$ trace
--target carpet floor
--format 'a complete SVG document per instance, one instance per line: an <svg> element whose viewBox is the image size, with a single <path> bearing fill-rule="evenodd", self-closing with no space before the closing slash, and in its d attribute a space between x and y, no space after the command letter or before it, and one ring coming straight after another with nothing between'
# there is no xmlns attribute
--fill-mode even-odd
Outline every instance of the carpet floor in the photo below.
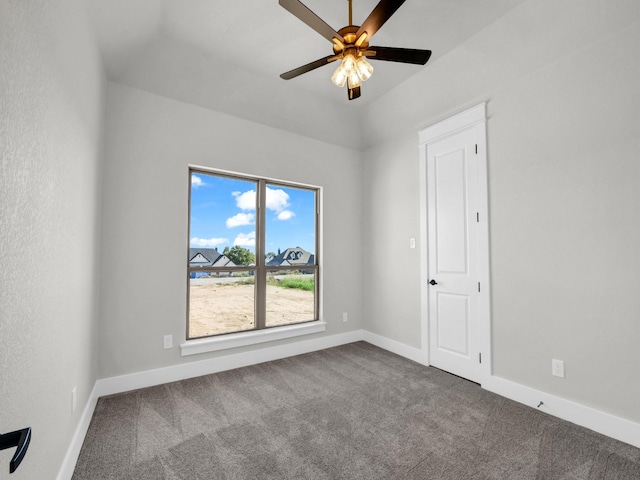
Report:
<svg viewBox="0 0 640 480"><path fill-rule="evenodd" d="M487 480L491 479L610 480L640 480L640 450L488 392L477 385L434 368L425 367L363 342L356 343L262 364L100 398L74 471L73 480L117 480L308 479Z"/></svg>

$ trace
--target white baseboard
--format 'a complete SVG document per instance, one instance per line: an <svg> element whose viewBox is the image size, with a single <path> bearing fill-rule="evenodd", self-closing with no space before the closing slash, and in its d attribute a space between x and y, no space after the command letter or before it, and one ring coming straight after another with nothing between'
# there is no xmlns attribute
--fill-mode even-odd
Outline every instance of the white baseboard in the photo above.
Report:
<svg viewBox="0 0 640 480"><path fill-rule="evenodd" d="M96 393L96 385L94 385L77 427L75 431L70 445L68 449L59 472L57 476L57 480L70 480L72 476L84 441L97 403L98 397Z"/></svg>
<svg viewBox="0 0 640 480"><path fill-rule="evenodd" d="M403 357L421 364L427 366L429 365L427 355L421 350L387 338L371 332L363 330L363 340L385 350L394 353Z"/></svg>
<svg viewBox="0 0 640 480"><path fill-rule="evenodd" d="M295 342L275 347L260 348L247 352L226 355L208 359L125 375L98 380L96 386L98 397L182 380L284 358L333 347L362 340L363 335L361 330Z"/></svg>
<svg viewBox="0 0 640 480"><path fill-rule="evenodd" d="M488 381L483 383L482 387L489 391L518 402L532 407L559 418L584 427L633 446L640 448L640 424L612 415L590 407L546 393L496 376L491 376ZM539 407L537 406L540 402L544 403Z"/></svg>

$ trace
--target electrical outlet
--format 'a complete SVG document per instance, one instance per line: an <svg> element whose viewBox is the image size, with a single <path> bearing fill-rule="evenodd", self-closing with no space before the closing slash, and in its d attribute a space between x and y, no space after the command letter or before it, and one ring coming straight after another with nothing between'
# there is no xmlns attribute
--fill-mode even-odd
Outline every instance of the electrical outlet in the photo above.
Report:
<svg viewBox="0 0 640 480"><path fill-rule="evenodd" d="M77 387L74 387L72 390L72 413L74 413L76 409L77 403Z"/></svg>
<svg viewBox="0 0 640 480"><path fill-rule="evenodd" d="M560 360L552 359L552 375L555 376L562 378L565 378L565 372L564 361Z"/></svg>
<svg viewBox="0 0 640 480"><path fill-rule="evenodd" d="M164 338L164 349L169 349L173 348L173 339L172 335L165 335Z"/></svg>
<svg viewBox="0 0 640 480"><path fill-rule="evenodd" d="M346 312L344 312L342 318L343 316L343 322L347 322L348 320L348 313Z"/></svg>

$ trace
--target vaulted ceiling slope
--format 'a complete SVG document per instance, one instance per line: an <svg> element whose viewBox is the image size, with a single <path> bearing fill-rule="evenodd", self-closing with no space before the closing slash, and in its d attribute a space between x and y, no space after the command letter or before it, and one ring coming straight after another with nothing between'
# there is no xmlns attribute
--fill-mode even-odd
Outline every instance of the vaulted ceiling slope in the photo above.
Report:
<svg viewBox="0 0 640 480"><path fill-rule="evenodd" d="M604 120L608 112L615 112L613 105L604 100L607 93L618 88L615 78L640 82L640 72L631 60L637 55L636 48L639 43L632 36L640 31L640 2L636 0L616 0L612 2L596 0L564 1L550 0L530 0L515 8L439 59L437 63L406 80L400 88L396 88L362 108L362 116L368 120L362 139L364 149L405 136L414 135L418 131L482 101L488 101L490 118L499 98L505 98L507 91L516 92L522 88L532 89L528 96L540 93L546 84L550 90L538 107L559 122L569 117L574 107L566 109L571 100L594 104L596 114L606 126L613 124ZM580 72L581 61L593 66L613 78L600 84L592 75L586 75L580 85L574 84L570 73L556 79L556 83L545 83L554 73L559 74L563 67ZM560 96L562 103L545 102L564 88L567 94ZM565 128L556 128L550 135L568 135ZM534 113L525 109L520 111L522 122ZM629 108L635 108L637 101L628 100ZM389 115L398 109L402 105L401 115Z"/></svg>
<svg viewBox="0 0 640 480"><path fill-rule="evenodd" d="M331 44L280 6L277 0L229 1L193 0L88 0L105 66L109 79L164 96L351 148L362 148L362 123L358 121L361 110L446 54L525 0L407 0L375 36L375 45L430 49L434 54L426 67L376 61L374 75L363 86L362 97L350 103L345 90L337 87L329 80L334 69L329 65L289 81L279 79L279 74L330 54ZM304 0L306 5L336 30L348 24L348 0ZM353 22L360 25L379 0L353 0Z"/></svg>

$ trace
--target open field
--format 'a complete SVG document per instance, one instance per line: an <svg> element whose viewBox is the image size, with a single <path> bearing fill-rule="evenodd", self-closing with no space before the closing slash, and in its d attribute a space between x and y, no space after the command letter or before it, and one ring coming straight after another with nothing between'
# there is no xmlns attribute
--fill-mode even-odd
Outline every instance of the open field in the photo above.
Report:
<svg viewBox="0 0 640 480"><path fill-rule="evenodd" d="M189 314L190 320L190 337L197 337L215 334L252 329L254 316L254 285L249 285L238 283L238 278L205 279L191 279L190 293L191 297ZM300 289L284 288L277 286L267 285L267 316L266 320L267 326L274 326L314 319L314 293Z"/></svg>

